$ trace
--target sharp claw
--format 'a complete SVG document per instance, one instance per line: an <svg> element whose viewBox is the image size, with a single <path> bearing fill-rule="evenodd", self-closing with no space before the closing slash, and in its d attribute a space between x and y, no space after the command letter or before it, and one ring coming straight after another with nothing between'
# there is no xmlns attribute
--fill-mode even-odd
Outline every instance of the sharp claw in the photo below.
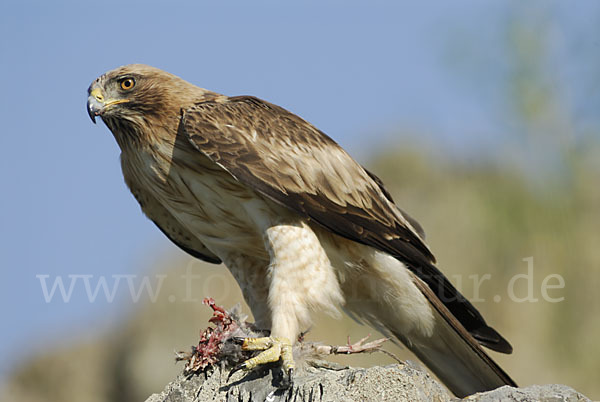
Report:
<svg viewBox="0 0 600 402"><path fill-rule="evenodd" d="M278 379L279 380L279 384L278 388L283 389L288 389L293 387L293 369L291 368L287 370L287 372L282 368L280 372L280 375Z"/></svg>
<svg viewBox="0 0 600 402"><path fill-rule="evenodd" d="M238 345L243 345L243 342L244 344L246 338L242 337L233 337L231 338L233 342L234 343Z"/></svg>
<svg viewBox="0 0 600 402"><path fill-rule="evenodd" d="M227 381L229 381L229 380L235 372L245 369L245 367L246 367L245 362L238 365L232 370L230 372L227 378Z"/></svg>

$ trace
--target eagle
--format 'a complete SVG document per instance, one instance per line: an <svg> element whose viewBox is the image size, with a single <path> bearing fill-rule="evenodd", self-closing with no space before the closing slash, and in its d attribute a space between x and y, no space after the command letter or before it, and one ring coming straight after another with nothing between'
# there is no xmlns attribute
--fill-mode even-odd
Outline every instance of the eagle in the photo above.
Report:
<svg viewBox="0 0 600 402"><path fill-rule="evenodd" d="M247 370L268 361L281 361L282 369L291 376L295 367L290 349L311 323L311 313L320 310L339 317L341 311L404 344L459 397L516 383L488 356L481 346L503 353L512 353L512 346L495 330L489 326L476 308L459 292L436 266L436 261L425 240L425 234L418 222L398 207L380 179L358 163L330 137L305 120L283 108L252 96L227 96L198 87L170 73L146 65L136 64L119 67L96 78L88 88L87 111L94 124L98 115L112 133L121 150L120 160L125 182L145 214L175 244L194 257L214 264L224 263L238 283L258 327L270 331L269 337L243 339L243 349L265 350L239 367Z"/></svg>

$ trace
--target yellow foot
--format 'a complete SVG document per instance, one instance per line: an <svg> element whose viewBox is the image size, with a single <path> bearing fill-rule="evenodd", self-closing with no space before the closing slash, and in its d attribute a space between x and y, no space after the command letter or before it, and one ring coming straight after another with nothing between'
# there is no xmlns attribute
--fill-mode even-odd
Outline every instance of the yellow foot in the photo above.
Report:
<svg viewBox="0 0 600 402"><path fill-rule="evenodd" d="M278 361L281 359L284 372L288 374L290 382L291 381L293 372L295 365L293 358L291 342L286 338L263 337L261 338L235 338L234 341L242 346L242 350L249 351L256 351L260 350L264 351L252 358L245 361L234 368L230 373L228 379L234 373L240 370L248 371L260 365Z"/></svg>

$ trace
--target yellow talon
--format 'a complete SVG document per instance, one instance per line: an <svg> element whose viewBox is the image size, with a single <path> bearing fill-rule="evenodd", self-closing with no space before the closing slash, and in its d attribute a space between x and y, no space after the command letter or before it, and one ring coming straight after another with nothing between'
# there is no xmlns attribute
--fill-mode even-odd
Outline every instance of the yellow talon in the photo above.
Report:
<svg viewBox="0 0 600 402"><path fill-rule="evenodd" d="M281 357L283 368L284 366L285 371L289 373L291 369L292 370L295 369L295 363L293 359L293 351L291 343L287 342L282 344L281 349Z"/></svg>
<svg viewBox="0 0 600 402"><path fill-rule="evenodd" d="M242 350L266 350L271 347L272 347L275 340L275 338L267 337L263 337L259 338L244 338L242 346Z"/></svg>
<svg viewBox="0 0 600 402"><path fill-rule="evenodd" d="M247 338L243 339L242 350L250 351L257 350L262 350L264 351L254 357L247 360L238 366L240 369L249 370L264 364L279 361L281 358L283 367L286 373L288 373L296 367L293 358L293 350L291 342L286 338L261 337L263 338Z"/></svg>

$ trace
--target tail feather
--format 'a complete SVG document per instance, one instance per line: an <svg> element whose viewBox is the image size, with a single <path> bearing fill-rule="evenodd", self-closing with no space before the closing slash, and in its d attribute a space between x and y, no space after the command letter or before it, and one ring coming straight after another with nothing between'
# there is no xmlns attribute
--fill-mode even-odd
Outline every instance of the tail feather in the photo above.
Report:
<svg viewBox="0 0 600 402"><path fill-rule="evenodd" d="M344 310L359 322L366 323L388 336L395 337L404 344L457 396L462 397L475 393L492 390L505 385L516 386L515 382L486 354L481 345L487 346L500 352L510 353L513 349L504 338L485 323L479 312L471 304L468 310L480 319L474 320L465 320L467 324L477 323L466 328L462 321L445 305L428 284L397 259L385 253L373 251L370 258L365 258L350 266L361 266L360 275L346 277L342 283L345 300ZM341 259L340 266L346 261L353 261L352 255ZM360 256L370 255L364 249Z"/></svg>
<svg viewBox="0 0 600 402"><path fill-rule="evenodd" d="M511 354L513 350L511 345L496 331L492 328L486 325L479 327L475 329L470 330L469 332L478 342L480 344L494 351L506 354Z"/></svg>
<svg viewBox="0 0 600 402"><path fill-rule="evenodd" d="M390 331L404 343L438 376L451 391L459 397L464 397L473 393L491 390L505 385L518 386L485 352L474 337L466 330L433 293L427 285L414 275L414 282L428 300L433 308L436 321L436 328L432 337L425 340L421 339L416 342L410 339L405 339L402 334L397 331Z"/></svg>

